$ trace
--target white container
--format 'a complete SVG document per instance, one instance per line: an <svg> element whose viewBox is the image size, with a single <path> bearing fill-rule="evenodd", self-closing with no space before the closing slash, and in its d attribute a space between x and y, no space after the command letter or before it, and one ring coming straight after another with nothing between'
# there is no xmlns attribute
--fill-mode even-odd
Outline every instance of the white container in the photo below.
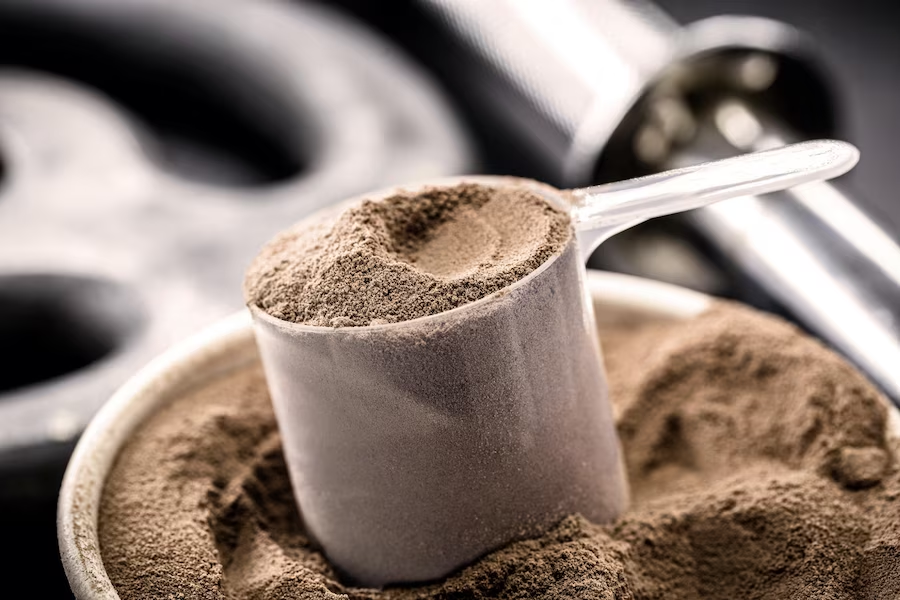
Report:
<svg viewBox="0 0 900 600"><path fill-rule="evenodd" d="M105 480L119 451L138 427L154 413L189 388L259 360L249 314L242 311L222 321L173 348L150 363L127 382L98 413L84 433L71 458L60 492L57 523L61 557L72 590L77 600L119 600L104 566L98 542L98 510ZM702 312L709 304L709 297L678 287L629 276L588 271L587 281L599 325L689 318ZM900 413L892 411L892 431L900 438Z"/></svg>

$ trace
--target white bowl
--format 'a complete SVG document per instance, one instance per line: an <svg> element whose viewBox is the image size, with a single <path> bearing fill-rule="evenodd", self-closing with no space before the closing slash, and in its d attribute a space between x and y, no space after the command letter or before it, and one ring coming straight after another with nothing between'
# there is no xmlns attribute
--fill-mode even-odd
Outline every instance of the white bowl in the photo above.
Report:
<svg viewBox="0 0 900 600"><path fill-rule="evenodd" d="M58 509L57 525L61 557L72 590L77 600L119 600L103 564L98 541L98 510L105 480L120 449L133 433L148 417L187 389L258 360L258 356L248 311L243 311L223 320L172 348L147 365L118 390L93 419L81 438L70 460L61 488ZM599 326L658 320L686 319L701 313L712 301L708 296L679 287L625 275L589 271L587 280ZM891 411L891 431L900 433L900 411Z"/></svg>

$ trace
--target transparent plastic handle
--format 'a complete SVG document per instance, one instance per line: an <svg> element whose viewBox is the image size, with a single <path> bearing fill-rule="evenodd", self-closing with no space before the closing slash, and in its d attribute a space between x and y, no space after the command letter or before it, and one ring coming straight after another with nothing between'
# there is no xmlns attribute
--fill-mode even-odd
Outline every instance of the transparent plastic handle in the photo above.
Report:
<svg viewBox="0 0 900 600"><path fill-rule="evenodd" d="M859 161L859 150L851 144L834 140L815 140L669 171L645 177L574 190L575 201L572 214L582 239L582 252L586 256L601 243L616 233L649 219L703 207L729 198L774 192L806 183L834 178L850 170Z"/></svg>

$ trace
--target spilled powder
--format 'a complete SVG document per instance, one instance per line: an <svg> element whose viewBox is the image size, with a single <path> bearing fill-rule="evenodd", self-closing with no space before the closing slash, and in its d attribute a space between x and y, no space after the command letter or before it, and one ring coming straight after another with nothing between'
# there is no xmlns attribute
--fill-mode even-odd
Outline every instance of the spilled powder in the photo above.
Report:
<svg viewBox="0 0 900 600"><path fill-rule="evenodd" d="M633 498L631 509L616 522L601 527L573 514L541 538L510 544L443 581L421 587L378 590L344 587L324 558L311 547L296 512L261 368L254 366L217 379L175 401L151 418L122 451L107 482L100 508L100 542L105 566L122 599L187 598L274 600L350 597L354 599L573 598L699 599L772 598L891 599L900 597L900 490L896 441L886 438L886 405L869 383L842 360L786 323L734 304L719 303L704 314L686 322L649 324L605 330L601 334Z"/></svg>
<svg viewBox="0 0 900 600"><path fill-rule="evenodd" d="M447 311L499 291L527 275L564 247L573 236L569 216L554 207L536 193L520 185L489 186L465 183L457 185L399 194L376 200L367 200L345 211L331 224L312 228L306 220L277 236L258 255L246 274L244 288L246 301L283 320L317 326L344 327L399 322Z"/></svg>

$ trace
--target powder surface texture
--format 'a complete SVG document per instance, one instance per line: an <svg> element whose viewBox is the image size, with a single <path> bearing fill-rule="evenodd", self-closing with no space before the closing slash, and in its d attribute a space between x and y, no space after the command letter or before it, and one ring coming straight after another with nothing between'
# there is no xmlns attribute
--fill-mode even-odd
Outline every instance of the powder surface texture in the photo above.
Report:
<svg viewBox="0 0 900 600"><path fill-rule="evenodd" d="M563 249L573 235L569 217L534 192L520 185L489 186L465 183L453 186L399 194L376 200L366 200L342 213L334 222L312 227L305 221L279 235L262 250L249 269L245 281L245 300L279 319L309 325L335 327L360 326L405 321L450 310L492 294L521 279Z"/></svg>
<svg viewBox="0 0 900 600"><path fill-rule="evenodd" d="M252 367L221 377L177 399L150 419L121 452L105 488L100 510L100 542L106 568L122 600L184 598L275 600L327 598L380 599L471 598L688 599L779 598L886 599L900 598L900 486L896 441L886 434L887 405L867 381L841 359L788 324L737 305L719 303L702 315L686 322L654 323L603 330L601 338L633 495L631 509L613 524L599 526L573 514L541 537L511 544L438 583L409 588L363 589L344 586L324 557L310 545L295 507L261 368Z"/></svg>

